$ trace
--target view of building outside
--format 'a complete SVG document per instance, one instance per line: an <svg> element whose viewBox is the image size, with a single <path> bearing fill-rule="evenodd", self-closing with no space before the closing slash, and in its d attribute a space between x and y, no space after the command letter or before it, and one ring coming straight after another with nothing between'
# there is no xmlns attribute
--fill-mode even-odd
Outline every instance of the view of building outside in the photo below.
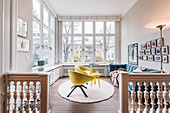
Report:
<svg viewBox="0 0 170 113"><path fill-rule="evenodd" d="M72 62L83 62L83 58L84 60L84 62L93 62L93 56L94 48L95 50L95 62L104 62L105 60L110 63L112 63L114 62L115 50L114 30L115 25L114 23L116 22L106 22L106 45L106 50L104 47L105 44L104 43L104 22L95 22L96 27L95 28L96 35L95 39L95 43L94 45L93 38L93 22L84 22L84 34L82 30L83 29L82 22L73 22L73 32L71 30L72 26L72 22L63 22L63 53L64 59L63 57L63 62L71 62L71 57L73 52L74 61ZM71 48L71 39L73 40L73 51ZM106 59L104 59L104 50L106 53ZM72 34L73 34L73 38L71 38ZM84 42L83 39L83 35L84 37ZM94 47L93 47L95 44L95 48Z"/></svg>

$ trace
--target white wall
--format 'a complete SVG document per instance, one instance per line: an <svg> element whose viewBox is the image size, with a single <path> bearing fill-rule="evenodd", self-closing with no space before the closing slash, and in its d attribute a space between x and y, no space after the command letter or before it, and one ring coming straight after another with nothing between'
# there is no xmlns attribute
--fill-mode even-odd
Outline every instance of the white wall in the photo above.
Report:
<svg viewBox="0 0 170 113"><path fill-rule="evenodd" d="M121 32L122 30L121 47L121 63L128 63L128 44L138 43L139 51L140 49L140 45L143 44L148 41L159 38L159 30L149 29L144 28L145 25L151 21L157 19L165 18L166 17L170 17L170 0L138 0L136 4L123 16L122 21ZM139 65L142 66L156 69L160 69L160 64L159 62L143 61L139 60ZM170 47L170 29L167 29L163 31L163 36L165 40L165 45L169 45ZM163 67L164 71L169 72L170 72L170 63L166 64L163 64Z"/></svg>
<svg viewBox="0 0 170 113"><path fill-rule="evenodd" d="M6 72L8 72L10 69L10 0L0 0L0 112L4 113L3 109L4 101L4 96L2 95L4 91L4 87L2 86L4 86L3 77L2 75Z"/></svg>
<svg viewBox="0 0 170 113"><path fill-rule="evenodd" d="M32 0L18 0L18 17L19 17L28 22L28 35L26 39L28 39L30 42L30 51L28 52L17 52L17 70L20 72L31 72L32 70L32 18L33 20L32 13Z"/></svg>

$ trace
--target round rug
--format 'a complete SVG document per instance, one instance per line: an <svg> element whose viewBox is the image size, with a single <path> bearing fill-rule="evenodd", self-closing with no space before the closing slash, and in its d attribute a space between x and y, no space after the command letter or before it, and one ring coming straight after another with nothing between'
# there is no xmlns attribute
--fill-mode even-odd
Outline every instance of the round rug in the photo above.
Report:
<svg viewBox="0 0 170 113"><path fill-rule="evenodd" d="M85 96L81 90L80 88L76 88L68 98L67 96L71 91L72 89L71 88L74 84L69 80L65 82L60 85L58 89L58 92L60 96L71 101L82 103L91 103L98 102L109 99L111 97L112 97L115 91L114 87L112 85L105 81L101 80L100 79L100 83L101 87L100 88L96 79L96 84L91 87L91 83L90 81L87 86L86 84L83 85L87 87L87 89L83 88L86 93L88 97L85 97Z"/></svg>

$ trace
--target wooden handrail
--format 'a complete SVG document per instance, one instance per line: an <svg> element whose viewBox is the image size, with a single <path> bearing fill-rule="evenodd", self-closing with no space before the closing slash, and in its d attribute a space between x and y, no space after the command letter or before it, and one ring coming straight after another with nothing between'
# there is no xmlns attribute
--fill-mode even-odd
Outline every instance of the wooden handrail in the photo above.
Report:
<svg viewBox="0 0 170 113"><path fill-rule="evenodd" d="M18 111L22 112L24 109L27 113L28 112L31 110L34 112L32 113L36 113L36 111L40 111L40 113L47 113L49 108L49 106L47 103L48 84L48 76L47 74L29 73L6 73L5 75L4 73L5 83L5 113L14 112L14 113ZM9 100L11 99L15 100L13 101ZM39 108L38 106L40 106L40 110ZM12 89L13 87L13 91ZM21 101L18 101L19 100Z"/></svg>
<svg viewBox="0 0 170 113"><path fill-rule="evenodd" d="M156 103L158 107L157 106L156 112L158 112L163 111L160 113L168 113L168 110L170 111L170 107L169 110L167 107L168 104L167 99L169 95L167 94L170 92L167 92L167 86L169 85L170 81L170 73L131 73L121 72L120 75L120 87L119 91L120 97L120 108L119 113L146 113L150 112L154 113L155 111L155 98L157 98L157 103ZM131 103L129 103L130 104L132 104L132 108L128 108L128 91L129 82L131 82L132 87L131 96ZM137 95L138 103L137 102L138 106L136 109L134 107L136 95ZM137 84L139 89L136 93L134 90L135 83L136 84ZM144 96L145 102L143 106L142 102L142 93ZM149 97L151 98L150 105L151 103L152 107L149 107L149 103L148 101ZM150 84L150 88L151 86L150 92L148 92L148 84ZM157 90L156 93L154 87L157 86ZM144 89L141 90L141 86L144 86ZM143 90L145 91L142 91Z"/></svg>

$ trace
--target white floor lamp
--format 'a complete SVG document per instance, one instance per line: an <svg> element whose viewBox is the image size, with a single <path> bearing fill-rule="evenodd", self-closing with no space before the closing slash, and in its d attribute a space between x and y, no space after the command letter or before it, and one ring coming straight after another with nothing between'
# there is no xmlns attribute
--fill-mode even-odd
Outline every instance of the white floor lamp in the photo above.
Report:
<svg viewBox="0 0 170 113"><path fill-rule="evenodd" d="M151 29L149 28L153 29L158 28L160 31L160 38L163 38L162 33L163 35L162 31L163 33L163 28L169 25L170 25L170 17L166 17L168 18L165 18L157 20L152 21L145 25L145 28L147 28ZM160 50L161 58L161 73L163 73L163 64L162 66L163 62L162 49L163 43L161 39L161 45L160 43L161 47L160 45L161 51Z"/></svg>

